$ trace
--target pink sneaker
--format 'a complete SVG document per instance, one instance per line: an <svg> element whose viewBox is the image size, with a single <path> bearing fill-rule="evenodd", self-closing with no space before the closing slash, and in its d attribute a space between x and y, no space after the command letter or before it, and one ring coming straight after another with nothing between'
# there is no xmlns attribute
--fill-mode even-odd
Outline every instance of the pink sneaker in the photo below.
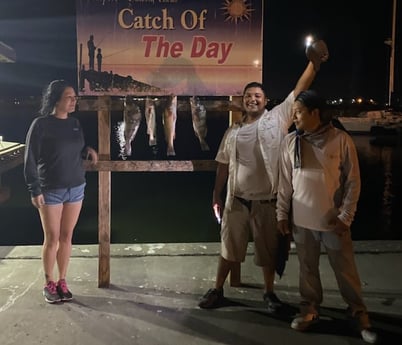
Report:
<svg viewBox="0 0 402 345"><path fill-rule="evenodd" d="M67 286L65 279L60 279L57 284L57 291L60 296L62 302L63 301L68 301L72 300L73 297Z"/></svg>
<svg viewBox="0 0 402 345"><path fill-rule="evenodd" d="M54 281L49 281L45 286L43 290L43 296L45 297L45 301L52 304L52 303L56 303L61 301L61 298L57 290L57 289L56 285Z"/></svg>

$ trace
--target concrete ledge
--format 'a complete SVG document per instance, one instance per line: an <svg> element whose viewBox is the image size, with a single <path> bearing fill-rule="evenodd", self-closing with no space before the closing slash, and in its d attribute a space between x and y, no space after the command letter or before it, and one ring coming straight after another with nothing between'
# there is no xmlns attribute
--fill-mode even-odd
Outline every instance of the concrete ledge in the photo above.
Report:
<svg viewBox="0 0 402 345"><path fill-rule="evenodd" d="M219 255L220 249L220 242L210 242L208 243L153 243L131 244L111 244L111 257L170 256L210 256ZM389 253L402 253L402 241L354 241L355 253L368 253L372 254ZM40 259L42 246L0 246L0 259ZM98 257L99 247L98 243L89 245L73 245L72 257L83 258L89 258ZM248 255L254 255L253 243L250 243L248 247ZM295 254L295 246L292 242L290 254Z"/></svg>

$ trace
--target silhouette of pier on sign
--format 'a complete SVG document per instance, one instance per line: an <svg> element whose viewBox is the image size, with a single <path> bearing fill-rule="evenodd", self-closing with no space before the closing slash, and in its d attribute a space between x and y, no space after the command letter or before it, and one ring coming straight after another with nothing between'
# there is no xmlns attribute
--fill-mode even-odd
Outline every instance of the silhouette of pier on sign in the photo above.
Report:
<svg viewBox="0 0 402 345"><path fill-rule="evenodd" d="M96 91L100 92L109 91L117 91L133 93L158 93L162 91L160 88L135 80L132 76L127 76L125 77L118 74L114 74L112 71L108 72L104 71L96 71L91 69L87 70L85 69L85 65L82 65L80 72L79 79L80 83L79 87L81 92L85 92L86 82L87 82L90 91Z"/></svg>

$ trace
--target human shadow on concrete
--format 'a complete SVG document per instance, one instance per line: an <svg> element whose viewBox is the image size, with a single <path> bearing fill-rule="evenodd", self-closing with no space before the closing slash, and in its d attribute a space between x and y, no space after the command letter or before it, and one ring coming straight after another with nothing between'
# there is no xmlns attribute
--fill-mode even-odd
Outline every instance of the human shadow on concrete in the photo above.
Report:
<svg viewBox="0 0 402 345"><path fill-rule="evenodd" d="M160 305L160 295L154 303L148 302L106 297L78 296L75 301L69 305L70 310L78 309L88 315L95 319L100 312L104 315L116 314L116 319L124 319L135 325L141 323L148 325L148 332L141 332L140 338L144 344L171 344L173 338L167 339L163 337L174 336L180 345L185 338L190 344L204 344L208 342L235 345L262 345L267 343L262 336L259 340L256 333L263 333L266 326L266 320L261 316L255 315L242 309L238 312L234 311L228 312L217 312L198 309L195 302L194 307L170 306ZM122 327L111 321L110 316L105 328L100 332L98 323L86 320L86 331L91 333L94 337L98 337L102 344L105 343L105 329L109 329L108 333L116 333L115 327ZM250 327L259 331L249 332ZM124 338L124 332L118 335ZM195 340L189 340L189 337Z"/></svg>
<svg viewBox="0 0 402 345"><path fill-rule="evenodd" d="M269 343L274 344L283 337L296 341L300 344L322 344L323 339L333 339L337 337L351 344L357 344L362 343L361 336L350 328L344 310L333 308L321 308L320 322L306 332L295 332L290 327L290 322L298 311L297 305L285 304L284 310L277 314L269 313L263 301L240 298L226 298L225 303L222 307L211 310L207 310L198 308L199 295L174 291L161 290L154 288L144 288L128 286L111 286L111 288L103 291L104 296L76 296L75 302L70 304L71 309L84 309L88 315L106 315L115 314L117 320L122 318L131 322L144 322L152 328L147 336L150 344L163 344L163 341L156 336L155 332L162 334L173 332L182 334L186 337L225 344L236 345L259 345L266 344L266 339L271 339ZM401 317L370 313L374 330L379 334L379 344L391 344L398 343L402 335ZM94 336L98 336L99 327L94 320L93 330ZM119 327L108 321L108 327ZM92 331L90 325L88 331Z"/></svg>

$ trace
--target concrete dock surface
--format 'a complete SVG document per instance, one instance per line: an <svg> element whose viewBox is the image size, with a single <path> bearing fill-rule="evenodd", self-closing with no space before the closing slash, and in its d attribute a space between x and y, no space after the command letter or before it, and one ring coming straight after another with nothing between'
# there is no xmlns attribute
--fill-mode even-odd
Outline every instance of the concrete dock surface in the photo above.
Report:
<svg viewBox="0 0 402 345"><path fill-rule="evenodd" d="M0 345L46 344L81 345L121 345L130 344L153 345L215 345L310 344L364 344L363 340L349 329L345 313L346 306L339 293L333 273L323 252L320 265L324 296L321 313L321 322L310 331L302 333L290 329L290 322L298 311L298 263L294 248L290 252L284 276L275 282L276 293L287 305L279 315L270 314L262 300L262 272L253 262L253 249L250 243L246 260L241 267L242 287L230 287L228 281L225 287L226 305L212 310L202 310L197 305L200 297L214 284L220 243L185 243L155 244L111 244L111 283L109 288L98 288L98 245L74 245L67 280L74 297L73 302L53 304L45 303L42 292L44 282L40 246L0 247ZM355 241L354 245L364 296L374 328L379 333L379 344L401 344L402 335L402 241Z"/></svg>

